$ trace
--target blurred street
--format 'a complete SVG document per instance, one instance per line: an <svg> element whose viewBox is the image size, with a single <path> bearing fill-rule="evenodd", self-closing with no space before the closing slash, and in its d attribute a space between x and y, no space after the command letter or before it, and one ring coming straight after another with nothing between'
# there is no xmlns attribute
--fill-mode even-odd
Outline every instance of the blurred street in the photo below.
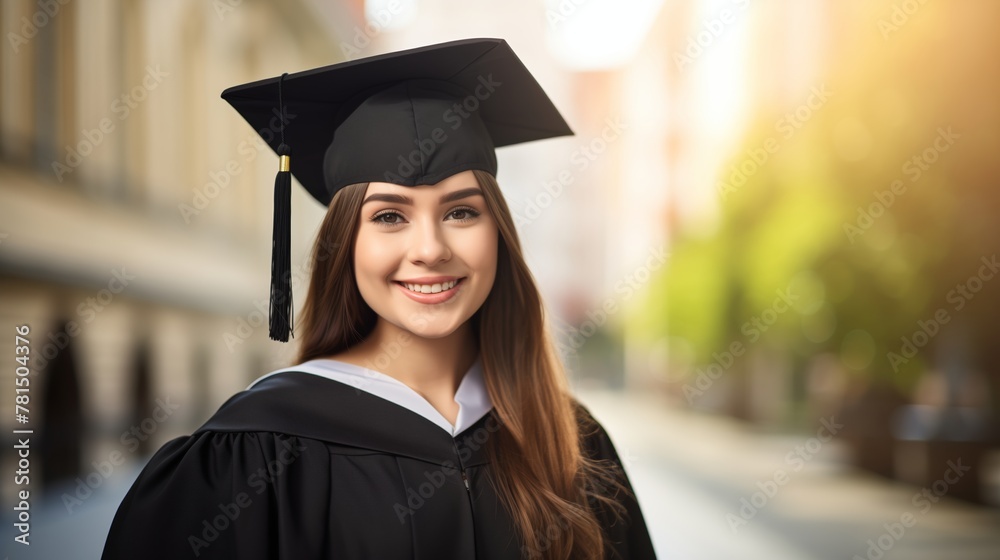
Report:
<svg viewBox="0 0 1000 560"><path fill-rule="evenodd" d="M860 472L844 465L844 447L834 438L807 460L788 463L787 455L810 438L756 433L744 425L726 418L670 409L654 396L597 391L578 391L581 400L610 433L639 498L660 559L696 560L831 560L835 559L994 560L1000 556L1000 511L945 497L935 503L913 499L921 489ZM734 532L727 514L740 517L741 500L761 490L756 484L772 481L777 470L787 471L788 479L745 524L734 522ZM908 511L916 522L905 528L900 520ZM879 537L888 550L873 549L869 557L870 538L878 548ZM895 525L895 539L882 524Z"/></svg>
<svg viewBox="0 0 1000 560"><path fill-rule="evenodd" d="M32 502L30 545L26 546L13 542L13 520L5 513L2 535L5 560L48 560L59 559L70 560L99 559L113 517L122 499L141 470L141 465L127 464L121 467L78 506L72 509L72 513L64 506L62 494L75 492L75 484L54 487L41 498Z"/></svg>
<svg viewBox="0 0 1000 560"><path fill-rule="evenodd" d="M670 409L651 396L607 391L583 390L577 394L609 432L632 480L660 559L707 560L825 560L863 558L922 560L994 560L1000 556L1000 511L944 497L924 511L911 500L921 489L862 473L842 465L844 449L836 439L829 441L796 472L784 458L809 438L759 434L732 420ZM11 544L10 523L4 525L5 557L13 559L98 558L113 514L138 471L121 471L70 516L56 493L39 504L33 516L31 548ZM780 469L788 471L788 479L745 524L736 523L734 531L726 514L740 515L741 498L749 498ZM882 544L892 543L882 555L868 552L870 538L875 543L882 536ZM916 521L911 527L903 527L899 519L909 511ZM882 524L895 524L898 538L892 537Z"/></svg>

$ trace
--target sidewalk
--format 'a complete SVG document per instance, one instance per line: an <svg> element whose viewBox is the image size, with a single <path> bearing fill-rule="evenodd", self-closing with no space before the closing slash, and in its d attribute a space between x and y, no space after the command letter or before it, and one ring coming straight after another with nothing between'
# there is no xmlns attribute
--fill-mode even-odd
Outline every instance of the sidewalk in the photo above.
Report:
<svg viewBox="0 0 1000 560"><path fill-rule="evenodd" d="M73 483L51 489L32 503L30 546L13 543L13 518L4 517L5 526L0 532L3 543L3 560L52 560L99 559L113 518L121 501L141 470L141 465L129 464L123 466L80 505L74 505L72 511L68 510L62 499L64 493L72 495L77 491Z"/></svg>
<svg viewBox="0 0 1000 560"><path fill-rule="evenodd" d="M846 466L844 445L823 431L803 436L780 436L756 433L746 425L730 419L674 409L650 395L580 389L576 394L610 433L635 488L660 558L700 560L833 560L874 559L937 560L995 560L1000 558L1000 510L932 494L923 495L920 488L886 480Z"/></svg>

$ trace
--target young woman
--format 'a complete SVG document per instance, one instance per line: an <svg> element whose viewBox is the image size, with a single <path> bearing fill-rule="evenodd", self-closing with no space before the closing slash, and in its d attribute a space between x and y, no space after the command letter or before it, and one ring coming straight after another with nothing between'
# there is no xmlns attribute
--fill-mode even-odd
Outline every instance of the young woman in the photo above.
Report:
<svg viewBox="0 0 1000 560"><path fill-rule="evenodd" d="M501 40L458 41L367 59L368 73L380 76L383 84L335 111L333 141L324 140L322 189L305 174L295 176L329 208L311 253L309 289L300 319L301 344L296 365L268 374L231 399L196 433L170 441L153 456L117 511L103 558L221 558L646 559L655 557L644 519L615 449L603 428L572 395L546 325L543 303L523 257L511 215L496 180L493 147L502 143L498 122L508 129L528 104L543 102L522 84L510 92L519 102L503 108L504 97L485 100L442 140L435 132L472 86L453 87L458 72L444 68L450 80L413 78L439 70L443 59L466 71L481 61L512 87L527 71L508 64L514 55ZM436 143L418 157L411 173L392 157L427 139ZM406 71L390 88L379 60ZM277 86L294 91L294 74ZM316 95L315 74L302 88ZM322 69L342 76L343 64ZM393 116L394 108L410 115L408 120ZM293 145L311 145L301 136Z"/></svg>

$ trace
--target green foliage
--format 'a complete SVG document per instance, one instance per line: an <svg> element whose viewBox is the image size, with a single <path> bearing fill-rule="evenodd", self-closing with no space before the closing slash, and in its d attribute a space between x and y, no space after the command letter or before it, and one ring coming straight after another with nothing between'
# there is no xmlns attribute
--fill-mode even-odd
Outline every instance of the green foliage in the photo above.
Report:
<svg viewBox="0 0 1000 560"><path fill-rule="evenodd" d="M1000 368L1000 355L991 339L1000 309L1000 279L975 281L985 262L1000 251L1000 158L1000 75L983 67L1000 48L1000 38L988 24L1000 15L1000 4L969 3L955 10L927 3L909 25L885 36L875 33L861 34L828 62L818 83L828 84L835 94L788 138L779 138L779 148L737 188L719 198L719 225L710 236L693 236L690 220L678 228L667 272L655 281L638 319L646 338L678 337L691 344L696 362L705 363L735 340L750 343L742 326L774 305L777 290L802 292L790 312L772 314L775 320L757 342L790 349L800 357L823 351L837 353L848 371L889 380L909 391L926 368L941 360L944 352L957 352L948 337L964 339L961 359ZM775 137L774 123L796 107L766 105L758 99L754 124L724 170L739 168L749 152ZM949 319L913 356L902 356L907 343L923 340L917 332L937 316ZM972 298L955 294L980 286ZM877 19L880 6L865 9Z"/></svg>

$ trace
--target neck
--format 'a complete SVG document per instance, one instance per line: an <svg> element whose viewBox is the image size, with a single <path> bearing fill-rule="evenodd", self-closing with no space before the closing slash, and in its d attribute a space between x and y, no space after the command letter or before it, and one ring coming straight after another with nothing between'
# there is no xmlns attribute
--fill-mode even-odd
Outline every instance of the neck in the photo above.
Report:
<svg viewBox="0 0 1000 560"><path fill-rule="evenodd" d="M404 383L422 395L447 395L453 397L464 375L472 366L478 355L478 346L469 320L448 336L437 338L422 338L380 318L371 334L361 343L347 351L344 356L367 368L386 374Z"/></svg>

